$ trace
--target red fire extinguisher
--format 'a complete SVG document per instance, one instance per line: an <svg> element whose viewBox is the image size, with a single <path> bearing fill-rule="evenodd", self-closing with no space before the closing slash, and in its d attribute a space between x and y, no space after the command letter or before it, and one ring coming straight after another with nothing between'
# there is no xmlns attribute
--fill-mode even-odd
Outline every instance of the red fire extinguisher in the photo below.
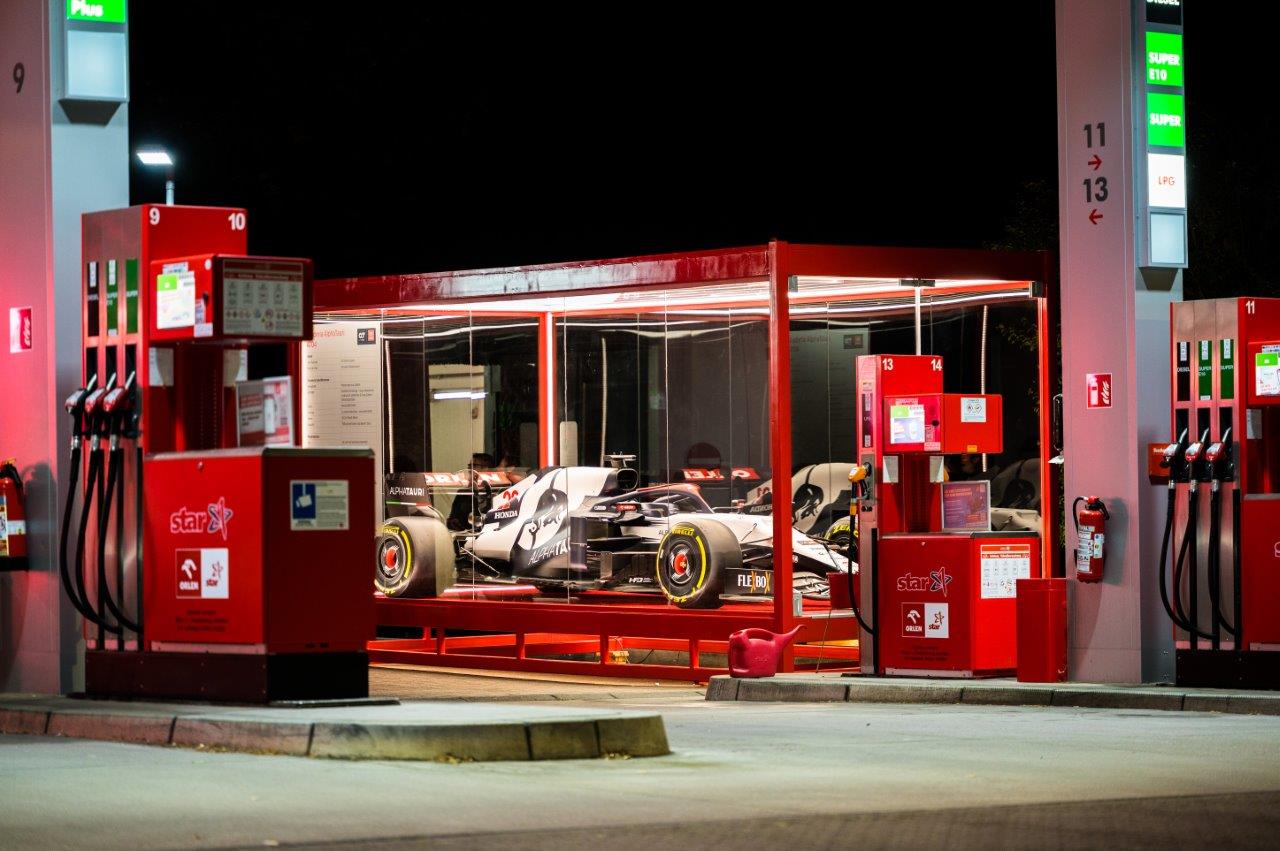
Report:
<svg viewBox="0 0 1280 851"><path fill-rule="evenodd" d="M13 461L0 462L0 559L26 559L27 551L23 486L20 474Z"/></svg>
<svg viewBox="0 0 1280 851"><path fill-rule="evenodd" d="M1077 497L1073 502L1072 509L1078 543L1076 554L1076 578L1083 582L1097 582L1102 579L1105 559L1105 522L1109 518L1109 514L1102 500L1095 496ZM1083 510L1077 511L1077 507L1081 502L1085 503Z"/></svg>

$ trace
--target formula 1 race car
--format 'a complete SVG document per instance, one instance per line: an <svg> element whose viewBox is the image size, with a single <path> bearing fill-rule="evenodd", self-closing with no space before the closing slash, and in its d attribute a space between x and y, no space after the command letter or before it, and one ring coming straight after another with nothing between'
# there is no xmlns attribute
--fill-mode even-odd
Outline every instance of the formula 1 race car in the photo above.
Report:
<svg viewBox="0 0 1280 851"><path fill-rule="evenodd" d="M448 545L451 535L438 516L397 517L386 521L377 540L376 588L390 597L428 597L450 584L455 559L458 578L485 582L522 581L545 591L621 590L660 593L681 608L715 608L726 598L771 596L774 592L772 517L736 510L713 511L693 484L667 484L640 488L636 471L623 467L549 467L537 471L491 499L475 533L456 536L454 548ZM827 573L851 568L845 547L792 530L793 587L809 598L827 598Z"/></svg>

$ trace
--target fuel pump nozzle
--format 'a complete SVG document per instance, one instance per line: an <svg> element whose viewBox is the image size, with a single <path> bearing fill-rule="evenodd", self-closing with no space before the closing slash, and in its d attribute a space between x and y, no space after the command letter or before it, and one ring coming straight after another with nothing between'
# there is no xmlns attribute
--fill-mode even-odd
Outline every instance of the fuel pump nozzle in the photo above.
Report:
<svg viewBox="0 0 1280 851"><path fill-rule="evenodd" d="M128 414L132 411L134 401L133 392L137 373L131 372L123 386L113 387L103 395L101 405L103 420L103 431L110 439L110 446L113 450L118 447L120 437L124 430Z"/></svg>
<svg viewBox="0 0 1280 851"><path fill-rule="evenodd" d="M1207 473L1212 483L1212 487L1215 491L1222 481L1230 481L1234 477L1232 445L1233 440L1232 429L1228 427L1220 440L1210 445L1205 451L1205 462L1207 469Z"/></svg>
<svg viewBox="0 0 1280 851"><path fill-rule="evenodd" d="M1177 483L1185 480L1187 469L1185 454L1188 448L1188 429L1183 429L1176 441L1169 444L1165 447L1160 465L1169 471L1169 490L1175 489Z"/></svg>
<svg viewBox="0 0 1280 851"><path fill-rule="evenodd" d="M849 471L848 480L858 488L858 499L862 501L870 500L872 494L873 466L870 462L863 462L862 464L856 465Z"/></svg>
<svg viewBox="0 0 1280 851"><path fill-rule="evenodd" d="M1209 438L1209 430L1205 429L1199 440L1187 446L1184 455L1189 483L1191 492L1196 492L1199 481L1208 481L1206 468L1203 462L1207 443Z"/></svg>
<svg viewBox="0 0 1280 851"><path fill-rule="evenodd" d="M107 393L115 388L117 377L113 372L104 387L89 392L84 401L84 433L91 438L91 450L97 450L100 445L100 438L105 435L106 419L103 414L102 403Z"/></svg>
<svg viewBox="0 0 1280 851"><path fill-rule="evenodd" d="M72 439L71 446L73 450L80 446L82 438L86 431L85 408L88 397L94 390L97 380L96 374L89 381L86 386L75 390L64 402L64 408L72 419Z"/></svg>

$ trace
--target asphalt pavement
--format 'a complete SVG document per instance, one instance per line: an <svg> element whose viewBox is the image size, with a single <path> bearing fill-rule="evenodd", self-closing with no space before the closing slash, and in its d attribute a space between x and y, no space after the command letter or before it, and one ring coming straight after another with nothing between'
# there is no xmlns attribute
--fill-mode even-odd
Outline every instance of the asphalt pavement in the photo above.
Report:
<svg viewBox="0 0 1280 851"><path fill-rule="evenodd" d="M663 714L673 754L649 759L561 760L533 763L354 762L200 751L28 736L0 737L0 847L255 847L290 844L528 848L631 847L944 847L1274 846L1280 822L1280 718L1229 714L1045 707L705 702L698 690L657 685L562 690L563 683L528 684L441 679L457 690L501 694L514 689L584 707L655 711Z"/></svg>

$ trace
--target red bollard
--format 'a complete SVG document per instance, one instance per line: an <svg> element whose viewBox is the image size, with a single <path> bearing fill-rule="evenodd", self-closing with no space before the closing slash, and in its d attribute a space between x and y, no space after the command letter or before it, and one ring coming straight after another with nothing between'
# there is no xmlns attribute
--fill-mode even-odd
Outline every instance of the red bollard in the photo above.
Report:
<svg viewBox="0 0 1280 851"><path fill-rule="evenodd" d="M1061 682L1067 679L1067 638L1068 612L1066 578L1025 578L1016 580L1017 605L1016 609L1017 633L1017 679L1021 682Z"/></svg>

